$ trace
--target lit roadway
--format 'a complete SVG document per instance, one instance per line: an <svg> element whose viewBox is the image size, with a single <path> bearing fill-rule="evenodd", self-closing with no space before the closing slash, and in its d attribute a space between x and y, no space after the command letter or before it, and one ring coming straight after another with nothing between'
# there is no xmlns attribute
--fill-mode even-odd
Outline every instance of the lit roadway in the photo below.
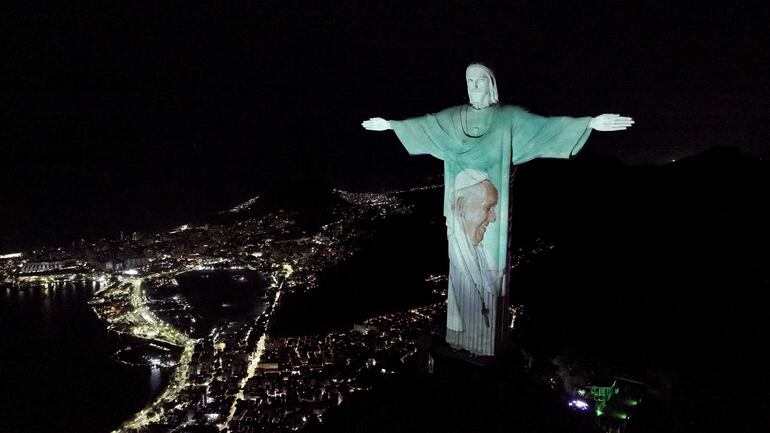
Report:
<svg viewBox="0 0 770 433"><path fill-rule="evenodd" d="M249 379L253 377L266 345L268 331L273 317L272 313L276 308L279 302L281 295L281 289L285 281L290 277L293 272L292 266L284 264L282 270L283 275L281 281L274 275L270 276L273 281L270 287L275 289L275 293L273 301L270 306L263 314L268 315L265 324L264 331L257 344L255 351L251 354L246 376L241 381L239 385L239 390L234 399L227 418L223 423L219 425L220 429L229 431L230 424L235 414L238 401L244 399L244 389Z"/></svg>
<svg viewBox="0 0 770 433"><path fill-rule="evenodd" d="M130 333L139 338L161 341L183 347L183 351L173 376L165 390L154 401L116 429L112 433L126 433L140 429L152 422L160 420L163 414L162 405L167 402L173 402L177 397L179 393L187 384L187 375L195 344L199 340L193 340L167 323L159 319L149 308L146 303L146 297L141 287L145 279L155 278L166 275L178 274L185 271L173 270L149 275L145 277L119 277L120 283L131 283L132 287L129 299L133 309L128 318L133 325ZM279 301L283 284L294 271L290 265L284 264L280 272L276 272L281 281L275 275L271 275L272 283L270 287L275 289L275 294L273 302L263 314L267 315L264 331L257 344L255 351L250 355L247 373L240 383L239 390L230 409L228 416L224 423L219 425L220 429L227 429L235 413L237 401L244 399L244 388L249 379L253 377L261 357L264 352L267 336L267 332L272 319L272 314Z"/></svg>
<svg viewBox="0 0 770 433"><path fill-rule="evenodd" d="M159 420L162 415L162 404L176 399L177 395L186 385L187 374L190 361L196 341L189 338L184 334L158 318L146 305L146 298L141 288L144 278L130 278L118 277L121 281L125 280L133 285L130 296L130 304L134 309L129 318L135 324L131 331L134 336L152 340L157 340L183 347L183 351L174 374L165 390L149 405L136 414L112 433L122 433L137 430L151 422ZM154 274L145 278L154 278L163 274Z"/></svg>

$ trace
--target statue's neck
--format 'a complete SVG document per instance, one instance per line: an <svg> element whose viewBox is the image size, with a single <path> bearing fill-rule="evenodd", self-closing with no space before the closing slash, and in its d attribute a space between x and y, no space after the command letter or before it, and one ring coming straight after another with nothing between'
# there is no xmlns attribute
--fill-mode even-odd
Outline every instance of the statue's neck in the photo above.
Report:
<svg viewBox="0 0 770 433"><path fill-rule="evenodd" d="M489 128L491 120L491 106L488 106L482 109L477 109L467 104L462 111L462 126L465 134L471 137L478 137L484 135Z"/></svg>

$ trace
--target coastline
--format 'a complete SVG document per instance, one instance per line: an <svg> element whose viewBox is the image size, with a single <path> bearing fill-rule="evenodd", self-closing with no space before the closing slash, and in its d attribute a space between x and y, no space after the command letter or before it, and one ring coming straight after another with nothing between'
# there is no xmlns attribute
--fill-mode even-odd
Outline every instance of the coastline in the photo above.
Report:
<svg viewBox="0 0 770 433"><path fill-rule="evenodd" d="M182 347L183 349L172 377L164 390L153 401L116 429L111 433L123 433L138 429L151 422L160 419L163 413L162 404L174 399L185 384L191 358L196 340L191 339L169 324L159 319L146 305L141 285L152 276L143 278L129 278L132 286L130 300L134 312L128 314L128 320L134 323L129 335L150 341L166 343Z"/></svg>
<svg viewBox="0 0 770 433"><path fill-rule="evenodd" d="M162 393L171 378L172 369L152 369L146 365L116 362L115 354L128 344L136 347L135 340L109 330L88 303L93 293L100 287L83 275L79 280L68 280L48 285L38 282L0 282L0 318L3 328L0 338L3 348L0 358L0 380L3 384L4 395L0 400L0 412L3 416L3 431L35 432L56 431L78 431L86 433L102 433L111 431ZM179 351L174 350L173 357L179 357ZM46 416L38 416L42 407ZM89 413L88 419L83 417L82 413Z"/></svg>
<svg viewBox="0 0 770 433"><path fill-rule="evenodd" d="M155 399L110 433L128 433L135 432L152 423L161 421L166 413L164 408L173 403L188 385L196 386L190 382L190 365L196 350L196 346L204 340L191 338L167 322L160 319L147 304L142 284L163 277L174 277L195 269L182 269L139 277L119 277L114 283L94 294L102 297L100 302L92 307L99 318L108 324L108 328L115 332L151 342L169 344L183 348L175 369L166 387ZM243 378L239 382L239 388L227 413L227 417L219 427L226 429L236 413L236 406L244 397L243 390L249 379L254 375L267 339L267 330L271 321L272 313L279 303L282 285L291 274L289 269L282 267L269 278L270 282L265 295L272 300L264 312L254 319L258 322L264 323L257 341L250 353L248 367ZM105 305L113 301L104 301L111 296L111 292L117 292L117 298L129 300L130 310L116 319L100 314L99 308L105 309Z"/></svg>

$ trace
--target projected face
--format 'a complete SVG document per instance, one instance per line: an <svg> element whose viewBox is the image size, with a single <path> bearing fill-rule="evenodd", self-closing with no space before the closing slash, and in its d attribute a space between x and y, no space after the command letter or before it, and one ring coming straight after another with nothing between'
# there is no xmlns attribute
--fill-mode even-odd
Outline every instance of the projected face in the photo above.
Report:
<svg viewBox="0 0 770 433"><path fill-rule="evenodd" d="M470 66L466 72L466 80L469 99L470 103L475 107L484 107L489 106L490 100L490 81L486 72L481 68Z"/></svg>
<svg viewBox="0 0 770 433"><path fill-rule="evenodd" d="M498 202L498 191L490 181L483 181L476 184L458 191L458 196L456 209L459 217L461 219L463 230L468 240L474 245L478 244L483 240L488 225L496 221L495 207Z"/></svg>

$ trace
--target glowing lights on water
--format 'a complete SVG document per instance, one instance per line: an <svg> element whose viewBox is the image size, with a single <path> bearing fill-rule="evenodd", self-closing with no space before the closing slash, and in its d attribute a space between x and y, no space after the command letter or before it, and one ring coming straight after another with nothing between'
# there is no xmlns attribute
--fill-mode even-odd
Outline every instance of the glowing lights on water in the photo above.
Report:
<svg viewBox="0 0 770 433"><path fill-rule="evenodd" d="M569 400L568 406L571 408L582 411L585 411L589 409L589 404L586 402L582 400L578 399L574 399L570 401Z"/></svg>
<svg viewBox="0 0 770 433"><path fill-rule="evenodd" d="M160 390L162 385L161 371L159 365L154 361L158 360L153 360L150 373L150 386L154 393Z"/></svg>
<svg viewBox="0 0 770 433"><path fill-rule="evenodd" d="M135 269L129 269L122 272L126 275L128 275L133 276L138 275L139 272Z"/></svg>

